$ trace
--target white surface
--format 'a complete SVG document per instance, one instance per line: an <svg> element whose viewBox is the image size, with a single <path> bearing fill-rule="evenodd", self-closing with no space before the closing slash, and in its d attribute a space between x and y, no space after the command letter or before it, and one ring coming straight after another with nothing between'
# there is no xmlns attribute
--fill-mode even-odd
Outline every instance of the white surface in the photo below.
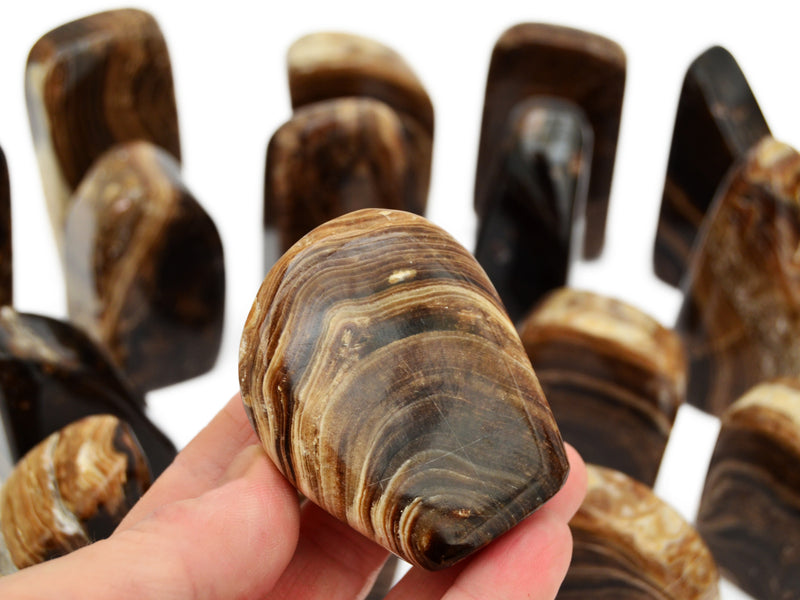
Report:
<svg viewBox="0 0 800 600"><path fill-rule="evenodd" d="M537 21L577 27L608 36L622 45L628 55L628 76L613 187L606 250L600 262L577 265L571 281L576 285L625 299L670 325L678 309L679 295L651 277L651 251L677 99L685 69L698 54L715 43L727 47L741 64L776 138L800 146L799 81L795 74L798 51L794 3L663 2L659 3L574 1L531 2L494 0L477 5L411 0L388 4L363 1L264 3L236 1L183 3L149 0L136 4L157 16L171 51L178 102L186 182L216 222L225 246L228 290L225 339L217 367L208 375L149 395L150 414L180 446L184 445L237 389L237 347L242 325L261 280L261 222L264 157L268 138L290 113L284 60L288 44L304 33L321 30L339 30L368 35L403 53L429 90L436 110L435 156L428 216L472 249L474 232L472 189L486 73L493 44L502 31L518 22ZM0 141L10 167L14 228L15 306L22 311L62 317L66 316L62 277L47 217L24 104L23 81L26 54L37 38L52 28L73 19L117 5L86 0L3 3L0 24ZM692 520L717 425L715 421L687 408L681 410L657 491ZM722 596L728 600L744 597L728 586Z"/></svg>

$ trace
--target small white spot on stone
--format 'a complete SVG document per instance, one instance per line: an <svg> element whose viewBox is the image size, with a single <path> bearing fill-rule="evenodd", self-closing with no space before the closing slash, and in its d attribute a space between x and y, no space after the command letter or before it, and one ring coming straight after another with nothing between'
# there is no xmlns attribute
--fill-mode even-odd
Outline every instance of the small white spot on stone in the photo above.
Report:
<svg viewBox="0 0 800 600"><path fill-rule="evenodd" d="M392 285L403 282L407 280L412 279L416 276L417 272L415 269L406 268L408 269L402 269L396 270L389 276L388 281L390 285Z"/></svg>

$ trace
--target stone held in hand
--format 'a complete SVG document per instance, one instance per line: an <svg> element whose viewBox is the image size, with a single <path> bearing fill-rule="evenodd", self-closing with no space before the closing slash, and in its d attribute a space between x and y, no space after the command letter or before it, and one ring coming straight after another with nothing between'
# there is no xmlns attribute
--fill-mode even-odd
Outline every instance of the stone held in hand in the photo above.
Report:
<svg viewBox="0 0 800 600"><path fill-rule="evenodd" d="M560 435L522 345L493 288L474 258L445 232L417 215L397 211L365 209L334 219L310 232L281 257L263 282L245 325L240 350L239 378L244 404L268 455L288 479L313 502L409 562L427 569L441 569L457 562L514 526L556 493L566 480L568 465Z"/></svg>

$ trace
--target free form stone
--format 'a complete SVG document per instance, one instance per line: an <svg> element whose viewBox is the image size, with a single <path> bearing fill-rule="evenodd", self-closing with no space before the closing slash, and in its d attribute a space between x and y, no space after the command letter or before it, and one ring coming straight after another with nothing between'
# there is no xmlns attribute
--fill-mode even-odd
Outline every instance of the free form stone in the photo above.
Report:
<svg viewBox="0 0 800 600"><path fill-rule="evenodd" d="M175 446L145 415L143 398L132 391L104 352L81 331L70 324L42 316L20 313L7 306L0 308L0 409L13 459L17 460L49 435L88 415L112 414L127 422L135 433L144 450L153 473L156 477L171 463L176 454Z"/></svg>
<svg viewBox="0 0 800 600"><path fill-rule="evenodd" d="M29 117L46 198L55 235L60 247L71 195L96 159L117 143L135 140L147 140L166 150L176 159L180 159L180 142L171 67L166 43L155 19L145 12L131 8L98 13L63 25L45 34L31 49L26 66L26 95Z"/></svg>
<svg viewBox="0 0 800 600"><path fill-rule="evenodd" d="M151 479L146 460L131 428L111 415L96 415L82 419L49 436L29 451L17 465L0 491L0 576L68 553L95 540L108 537L133 505L149 487Z"/></svg>
<svg viewBox="0 0 800 600"><path fill-rule="evenodd" d="M566 479L568 467L561 439L533 370L494 289L472 256L448 235L419 216L397 211L364 209L327 222L300 240L277 262L261 286L244 328L240 352L240 383L244 404L269 456L289 480L310 500L411 563L430 569L447 567L501 535L556 493Z"/></svg>
<svg viewBox="0 0 800 600"><path fill-rule="evenodd" d="M523 23L512 27L500 36L493 51L487 80L475 186L475 208L479 218L484 214L491 191L490 182L493 157L502 143L508 116L518 103L532 97L549 96L573 102L583 110L591 125L594 140L586 214L584 257L596 257L604 245L605 226L620 120L626 72L626 57L620 46L609 39L583 31L539 23Z"/></svg>
<svg viewBox="0 0 800 600"><path fill-rule="evenodd" d="M800 244L800 155L792 148L771 138L764 138L729 173L700 234L700 240L685 284L686 296L675 327L684 339L689 363L687 400L699 408L719 416L743 393L760 382L780 376L793 376L800 372L800 282L798 276L797 249Z"/></svg>
<svg viewBox="0 0 800 600"><path fill-rule="evenodd" d="M713 557L697 532L671 507L655 495L650 488L617 471L594 465L587 465L588 477L587 495L579 510L570 522L574 545L572 562L558 595L558 600L593 600L600 597L633 600L715 600L719 598L718 583L719 575Z"/></svg>
<svg viewBox="0 0 800 600"><path fill-rule="evenodd" d="M566 284L570 263L580 254L582 228L578 227L573 238L576 223L583 219L591 164L592 130L584 114L577 105L567 101L540 97L520 102L509 115L506 133L492 167L485 209L479 223L475 255L496 288L513 322L518 322L548 292Z"/></svg>
<svg viewBox="0 0 800 600"><path fill-rule="evenodd" d="M685 76L676 115L654 250L655 275L676 287L681 283L691 259L690 255L703 219L709 210L716 191L728 170L764 137L770 135L770 131L744 75L732 55L722 47L714 46L703 53L691 64Z"/></svg>
<svg viewBox="0 0 800 600"><path fill-rule="evenodd" d="M69 317L105 349L137 390L144 391L175 383L206 372L214 365L219 350L224 314L225 276L222 244L214 223L183 183L177 162L170 154L147 142L131 142L114 147L97 161L76 191L65 221L64 250Z"/></svg>
<svg viewBox="0 0 800 600"><path fill-rule="evenodd" d="M648 485L654 484L679 405L684 401L686 386L686 360L681 341L677 334L638 309L619 300L584 291L564 288L549 294L528 316L521 325L520 335L565 440L574 445L586 461L616 469Z"/></svg>
<svg viewBox="0 0 800 600"><path fill-rule="evenodd" d="M787 600L800 597L800 572L798 565L800 546L800 381L796 377L765 382L754 387L725 411L706 479L697 519L697 528L712 551L724 575L755 598L766 600Z"/></svg>

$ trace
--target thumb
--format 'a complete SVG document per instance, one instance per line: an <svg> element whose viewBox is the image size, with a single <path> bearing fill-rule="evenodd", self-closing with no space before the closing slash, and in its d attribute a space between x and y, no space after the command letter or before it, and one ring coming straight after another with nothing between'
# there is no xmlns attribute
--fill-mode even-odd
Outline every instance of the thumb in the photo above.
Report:
<svg viewBox="0 0 800 600"><path fill-rule="evenodd" d="M57 560L24 570L0 582L0 595L4 598L39 598L60 596L68 598L169 599L219 599L260 597L271 589L292 558L299 534L299 511L296 493L258 447L253 446L243 451L233 462L221 486L197 497L168 504L155 510L128 529Z"/></svg>

